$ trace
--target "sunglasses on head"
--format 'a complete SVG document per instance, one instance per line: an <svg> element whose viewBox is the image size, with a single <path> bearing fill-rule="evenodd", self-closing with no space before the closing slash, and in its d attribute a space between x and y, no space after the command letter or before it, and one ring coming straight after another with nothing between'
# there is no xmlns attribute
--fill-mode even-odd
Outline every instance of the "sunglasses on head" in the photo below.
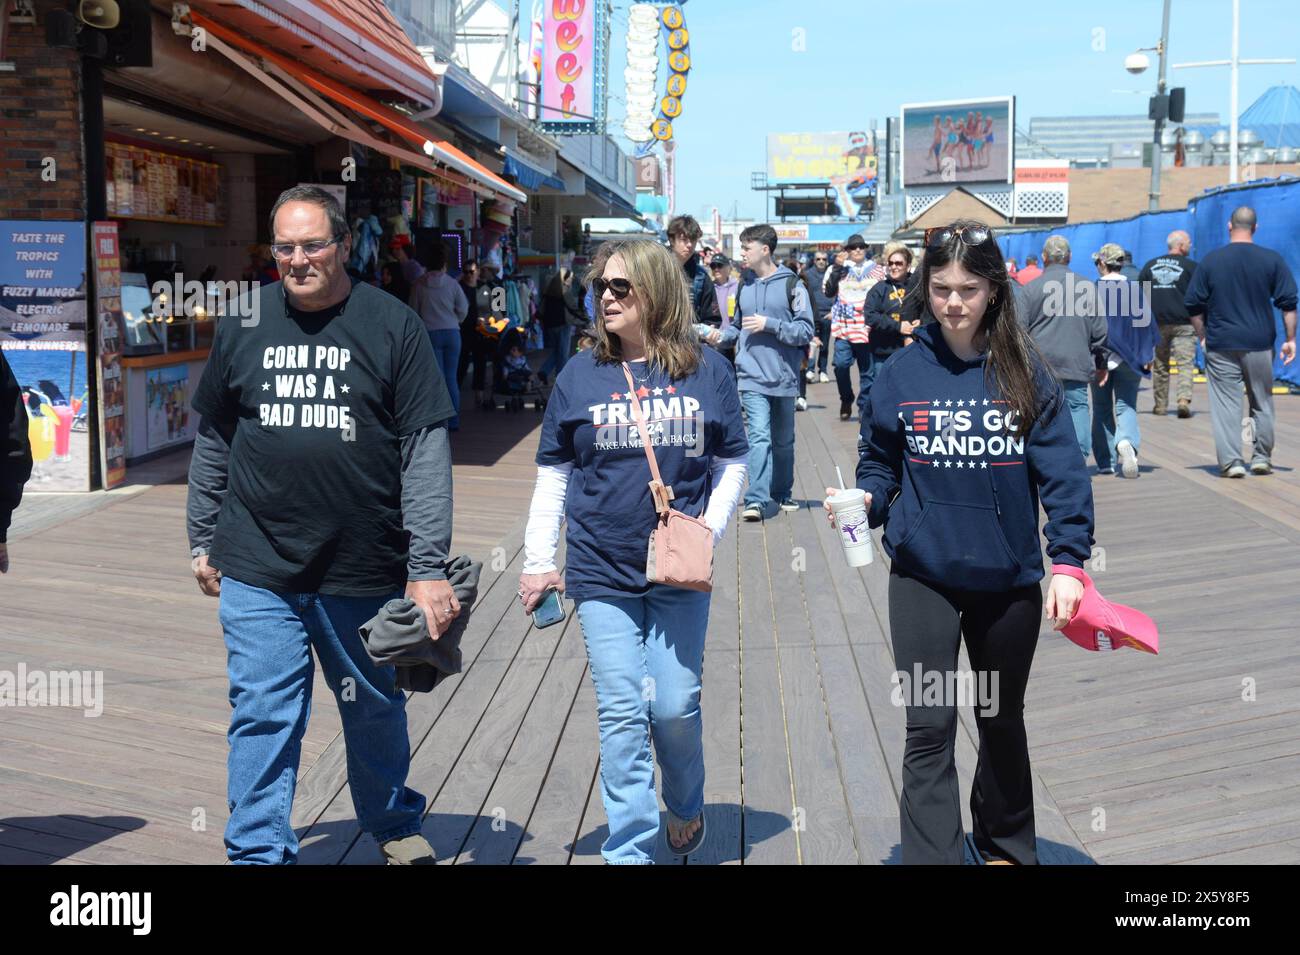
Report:
<svg viewBox="0 0 1300 955"><path fill-rule="evenodd" d="M615 278L607 280L602 277L593 280L593 288L598 298L602 298L606 290L609 290L616 300L624 300L631 292L633 287L629 280L622 278Z"/></svg>
<svg viewBox="0 0 1300 955"><path fill-rule="evenodd" d="M947 243L956 237L965 244L972 247L980 245L992 238L991 230L983 226L966 226L955 229L948 227L934 227L926 230L924 234L924 243L927 248L936 248Z"/></svg>

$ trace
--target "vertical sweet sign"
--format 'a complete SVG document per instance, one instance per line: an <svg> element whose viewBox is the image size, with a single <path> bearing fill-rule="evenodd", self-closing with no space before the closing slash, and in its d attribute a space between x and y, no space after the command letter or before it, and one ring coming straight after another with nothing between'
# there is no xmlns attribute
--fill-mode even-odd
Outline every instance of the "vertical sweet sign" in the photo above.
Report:
<svg viewBox="0 0 1300 955"><path fill-rule="evenodd" d="M589 124L594 121L596 110L595 54L597 41L595 9L598 0L546 0L541 88L541 121L548 124L565 125Z"/></svg>

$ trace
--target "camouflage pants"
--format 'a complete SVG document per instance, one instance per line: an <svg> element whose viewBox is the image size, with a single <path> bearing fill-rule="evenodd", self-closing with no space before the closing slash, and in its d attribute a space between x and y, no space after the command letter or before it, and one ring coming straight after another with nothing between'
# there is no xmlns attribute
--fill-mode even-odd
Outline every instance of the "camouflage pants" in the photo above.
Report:
<svg viewBox="0 0 1300 955"><path fill-rule="evenodd" d="M1169 378L1169 361L1171 353L1177 365L1176 399L1179 403L1191 401L1196 341L1194 330L1190 324L1159 325L1161 341L1156 348L1152 369L1153 407L1156 412L1164 412L1168 406Z"/></svg>

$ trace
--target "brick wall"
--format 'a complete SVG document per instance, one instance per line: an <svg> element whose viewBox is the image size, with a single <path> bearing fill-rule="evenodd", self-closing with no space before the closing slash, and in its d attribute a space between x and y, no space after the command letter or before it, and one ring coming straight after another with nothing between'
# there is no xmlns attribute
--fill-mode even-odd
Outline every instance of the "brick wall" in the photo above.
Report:
<svg viewBox="0 0 1300 955"><path fill-rule="evenodd" d="M36 0L37 24L9 25L4 59L15 64L14 72L0 72L0 219L78 220L85 218L85 191L81 129L80 60L74 51L48 48L44 39L44 16L56 3ZM45 181L41 176L46 157L54 158L54 181Z"/></svg>

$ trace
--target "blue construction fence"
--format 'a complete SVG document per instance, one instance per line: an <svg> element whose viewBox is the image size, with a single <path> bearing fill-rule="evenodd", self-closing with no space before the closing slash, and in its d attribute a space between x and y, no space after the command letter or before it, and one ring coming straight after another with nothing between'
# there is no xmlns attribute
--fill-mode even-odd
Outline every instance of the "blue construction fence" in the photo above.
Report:
<svg viewBox="0 0 1300 955"><path fill-rule="evenodd" d="M1192 236L1191 258L1200 260L1211 250L1228 242L1227 223L1233 209L1244 204L1255 209L1259 220L1255 242L1280 252L1295 276L1300 276L1300 180L1289 178L1220 188L1193 199L1185 210L1144 213L1127 219L1074 224L1055 228L998 236L1003 255L1023 265L1026 255L1040 255L1044 241L1051 235L1063 235L1071 245L1076 271L1092 276L1091 256L1106 242L1115 242L1131 252L1137 266L1167 251L1166 238L1170 232L1180 228ZM1300 359L1285 367L1274 350L1274 379L1300 386ZM1281 313L1275 311L1276 344L1279 348L1284 338Z"/></svg>

